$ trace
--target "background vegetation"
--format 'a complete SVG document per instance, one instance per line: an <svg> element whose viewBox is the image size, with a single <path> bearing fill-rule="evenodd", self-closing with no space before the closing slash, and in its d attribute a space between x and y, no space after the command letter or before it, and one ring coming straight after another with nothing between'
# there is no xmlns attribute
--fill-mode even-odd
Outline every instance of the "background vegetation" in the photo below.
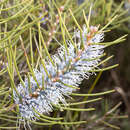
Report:
<svg viewBox="0 0 130 130"><path fill-rule="evenodd" d="M60 26L60 20L59 20L57 8L60 8L63 15L62 17L69 32L71 37L75 26L77 27L70 13L69 9L71 9L74 15L77 20L78 24L82 26L84 24L83 9L87 17L90 11L90 7L93 3L90 25L99 25L99 23L101 28L108 23L116 14L117 17L111 24L107 29L112 31L105 32L105 42L113 41L118 38L128 33L128 35L125 41L120 44L112 46L106 49L107 53L107 57L114 53L114 58L108 62L103 64L102 66L108 66L119 63L119 67L106 71L97 73L97 76L93 75L89 80L84 80L80 86L79 93L92 93L103 92L115 89L116 92L105 95L101 95L100 98L95 96L100 101L92 102L89 104L85 104L77 105L76 108L83 108L94 107L97 109L91 112L77 111L60 111L57 109L49 115L50 119L56 117L63 117L63 122L77 122L67 125L69 124L45 125L41 125L38 121L31 124L32 129L48 129L53 130L57 129L74 130L96 130L94 129L103 130L109 130L114 129L129 130L129 120L128 115L130 114L130 110L129 95L130 91L129 87L130 83L129 75L130 71L130 67L129 66L130 62L129 58L130 48L129 42L130 42L130 16L129 10L130 4L129 0L124 1L114 0L86 0L82 1L72 0L11 0L0 0L0 129L16 129L17 117L17 109L12 100L11 95L11 86L17 86L27 73L32 71L34 67L38 68L40 63L40 58L37 47L43 55L43 58L46 57L46 52L39 38L40 32L44 36L44 40L47 45L48 52L51 54L55 54L56 51L59 46L56 41L62 42L62 36ZM87 96L83 97L77 97L73 98L77 101L91 101L93 98ZM87 121L88 122L83 124L79 121L83 121ZM25 129L23 125L21 125L21 129ZM41 123L44 124L45 120ZM68 36L65 37L67 40ZM28 57L27 60L26 53Z"/></svg>

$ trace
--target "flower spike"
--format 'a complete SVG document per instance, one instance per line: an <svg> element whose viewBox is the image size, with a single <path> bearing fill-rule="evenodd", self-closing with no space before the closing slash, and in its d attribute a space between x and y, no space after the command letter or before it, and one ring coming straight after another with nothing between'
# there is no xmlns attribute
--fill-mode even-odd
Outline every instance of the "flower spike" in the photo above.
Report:
<svg viewBox="0 0 130 130"><path fill-rule="evenodd" d="M73 38L77 39L77 40L76 44L78 49L78 53L77 54L75 48L71 42L72 41L68 41L67 43L69 54L67 52L66 48L63 46L58 49L57 54L56 54L51 57L55 65L54 66L50 60L45 60L46 71L42 65L41 64L40 70L35 69L34 72L37 81L37 84L33 77L33 76L28 77L30 78L25 78L24 82L25 86L25 88L21 83L17 86L17 90L20 95L22 102L21 103L19 97L14 89L13 93L14 98L16 105L18 103L20 116L22 117L22 120L28 119L30 120L34 120L39 119L36 117L39 117L38 113L42 114L45 113L49 113L54 110L53 109L54 106L60 106L60 102L64 104L65 105L67 105L65 98L65 96L69 96L72 92L76 91L79 85L85 77L87 80L91 74L92 76L91 70L100 62L100 58L103 54L103 51L104 45L95 45L90 43L98 43L102 41L103 41L104 35L104 34L100 32L99 34L98 29L98 27L94 26L90 26L89 31L85 25L83 27L82 36L84 47L85 48L82 48L81 43L81 39L80 30L75 30ZM51 77L51 78L47 76L46 70ZM39 84L40 88L36 85Z"/></svg>

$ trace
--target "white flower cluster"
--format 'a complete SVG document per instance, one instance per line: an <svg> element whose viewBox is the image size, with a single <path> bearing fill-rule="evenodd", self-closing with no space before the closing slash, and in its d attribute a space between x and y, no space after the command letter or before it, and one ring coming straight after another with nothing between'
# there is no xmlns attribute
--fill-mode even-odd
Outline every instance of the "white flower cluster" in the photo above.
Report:
<svg viewBox="0 0 130 130"><path fill-rule="evenodd" d="M98 27L92 26L88 30L84 25L82 35L82 43L81 41L80 32L79 30L75 31L74 36L78 52L76 52L76 50L72 43L68 40L68 52L63 46L58 49L57 54L53 55L52 58L55 65L54 65L50 62L48 57L48 59L45 63L48 74L46 72L43 66L41 64L40 70L34 70L34 73L37 80L38 81L34 80L33 76L30 76L30 80L26 77L24 81L25 87L20 83L17 87L17 90L22 100L21 102L19 98L19 97L15 91L13 91L13 95L15 103L18 104L20 116L24 119L35 120L39 115L35 112L42 113L48 113L52 111L53 111L53 105L60 105L60 103L62 103L66 106L65 96L69 96L72 92L76 90L77 89L71 86L73 86L78 87L81 82L84 78L89 78L89 76L93 73L89 72L99 63L100 59L99 57L103 54L103 47L105 46L101 45L91 44L92 43L98 43L102 41L104 36L103 32L98 32ZM84 44L84 48L82 50L82 44ZM50 77L47 77L49 73ZM43 82L44 84L44 89L43 86ZM37 84L38 82L39 86ZM30 83L30 88L29 86Z"/></svg>

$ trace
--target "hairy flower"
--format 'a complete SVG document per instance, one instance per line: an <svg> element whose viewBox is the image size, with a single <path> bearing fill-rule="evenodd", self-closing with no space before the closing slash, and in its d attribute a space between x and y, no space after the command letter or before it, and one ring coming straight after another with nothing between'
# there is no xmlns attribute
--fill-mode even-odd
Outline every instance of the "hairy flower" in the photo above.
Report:
<svg viewBox="0 0 130 130"><path fill-rule="evenodd" d="M88 30L85 25L83 28L82 34L82 38L81 39L80 30L75 30L73 38L75 39L75 43L77 47L77 51L73 44L69 41L67 42L68 50L63 46L62 46L58 49L57 54L53 55L52 57L54 64L53 66L52 62L48 58L45 62L46 70L41 64L40 70L35 69L34 74L36 78L36 80L34 80L33 76L29 76L31 77L29 78L26 77L24 81L25 87L20 83L17 87L17 90L21 97L22 101L22 103L20 100L16 92L14 90L13 93L15 103L19 105L19 110L20 116L24 119L36 120L39 115L36 113L48 113L52 111L53 111L53 106L56 105L60 105L60 103L66 104L65 96L69 96L72 92L76 90L76 89L84 78L88 79L91 74L92 69L93 69L97 66L100 61L100 56L102 56L103 52L103 45L99 45L93 44L91 43L98 43L102 41L104 36L103 32L98 32L98 27L92 26Z"/></svg>

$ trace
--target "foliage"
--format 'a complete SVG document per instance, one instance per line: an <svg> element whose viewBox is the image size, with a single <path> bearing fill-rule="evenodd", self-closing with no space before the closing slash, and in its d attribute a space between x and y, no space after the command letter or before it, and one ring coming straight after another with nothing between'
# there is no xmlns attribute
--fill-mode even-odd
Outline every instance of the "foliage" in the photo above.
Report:
<svg viewBox="0 0 130 130"><path fill-rule="evenodd" d="M20 97L19 93L17 89L20 82L24 87L25 79L30 79L30 75L38 85L36 74L34 70L39 70L42 63L42 65L46 74L51 73L45 69L47 65L45 64L44 59L48 59L53 64L54 61L51 56L57 53L56 51L58 47L64 46L66 52L70 52L67 41L70 41L74 48L75 52L77 51L77 46L75 42L75 38L80 38L81 42L80 48L84 48L83 47L84 40L82 27L85 23L87 28L91 33L91 25L100 25L99 29L96 33L103 33L108 32L112 29L122 27L122 29L127 30L125 26L122 22L126 21L130 18L124 18L124 15L128 12L123 10L123 1L119 6L112 0L106 2L105 0L92 0L90 3L89 0L85 0L80 6L76 0L63 0L62 2L59 0L36 0L2 0L0 3L0 58L1 65L0 76L0 116L1 122L0 129L15 129L20 127L15 124L19 124L22 127L30 129L37 128L43 126L50 126L50 128L58 123L61 129L76 129L82 125L80 124L85 124L85 127L100 128L104 128L104 125L108 126L112 128L119 129L119 127L111 124L111 119L118 118L125 118L128 116L119 116L116 112L117 108L121 103L112 108L110 105L106 105L106 108L103 109L99 115L94 115L94 112L87 113L89 118L81 118L82 112L94 110L98 106L95 102L103 99L95 96L101 96L110 93L114 92L116 90L105 91L107 92L92 93L93 90L100 77L102 72L115 67L119 65L115 65L107 66L107 63L113 56L106 57L106 54L101 55L86 60L94 61L102 58L95 67L99 66L99 68L90 70L93 73L99 72L96 79L93 84L90 88L87 94L72 93L71 96L76 100L68 99L67 105L62 104L62 103L58 106L53 104L55 108L54 112L49 115L42 113L42 114L34 110L40 116L36 117L40 120L34 120L36 121L29 120L21 121L21 117L19 115L19 105L14 102L15 97L14 92ZM104 48L121 42L125 40L126 35L112 41L100 43L101 41L95 43L95 45L104 46ZM95 104L94 109L92 104L89 108L84 105L88 103ZM73 32L78 29L78 36L76 37ZM67 84L63 84L67 87L74 87ZM61 111L65 110L65 113L59 112L61 109ZM94 98L88 99L89 96ZM21 124L18 123L19 120Z"/></svg>

